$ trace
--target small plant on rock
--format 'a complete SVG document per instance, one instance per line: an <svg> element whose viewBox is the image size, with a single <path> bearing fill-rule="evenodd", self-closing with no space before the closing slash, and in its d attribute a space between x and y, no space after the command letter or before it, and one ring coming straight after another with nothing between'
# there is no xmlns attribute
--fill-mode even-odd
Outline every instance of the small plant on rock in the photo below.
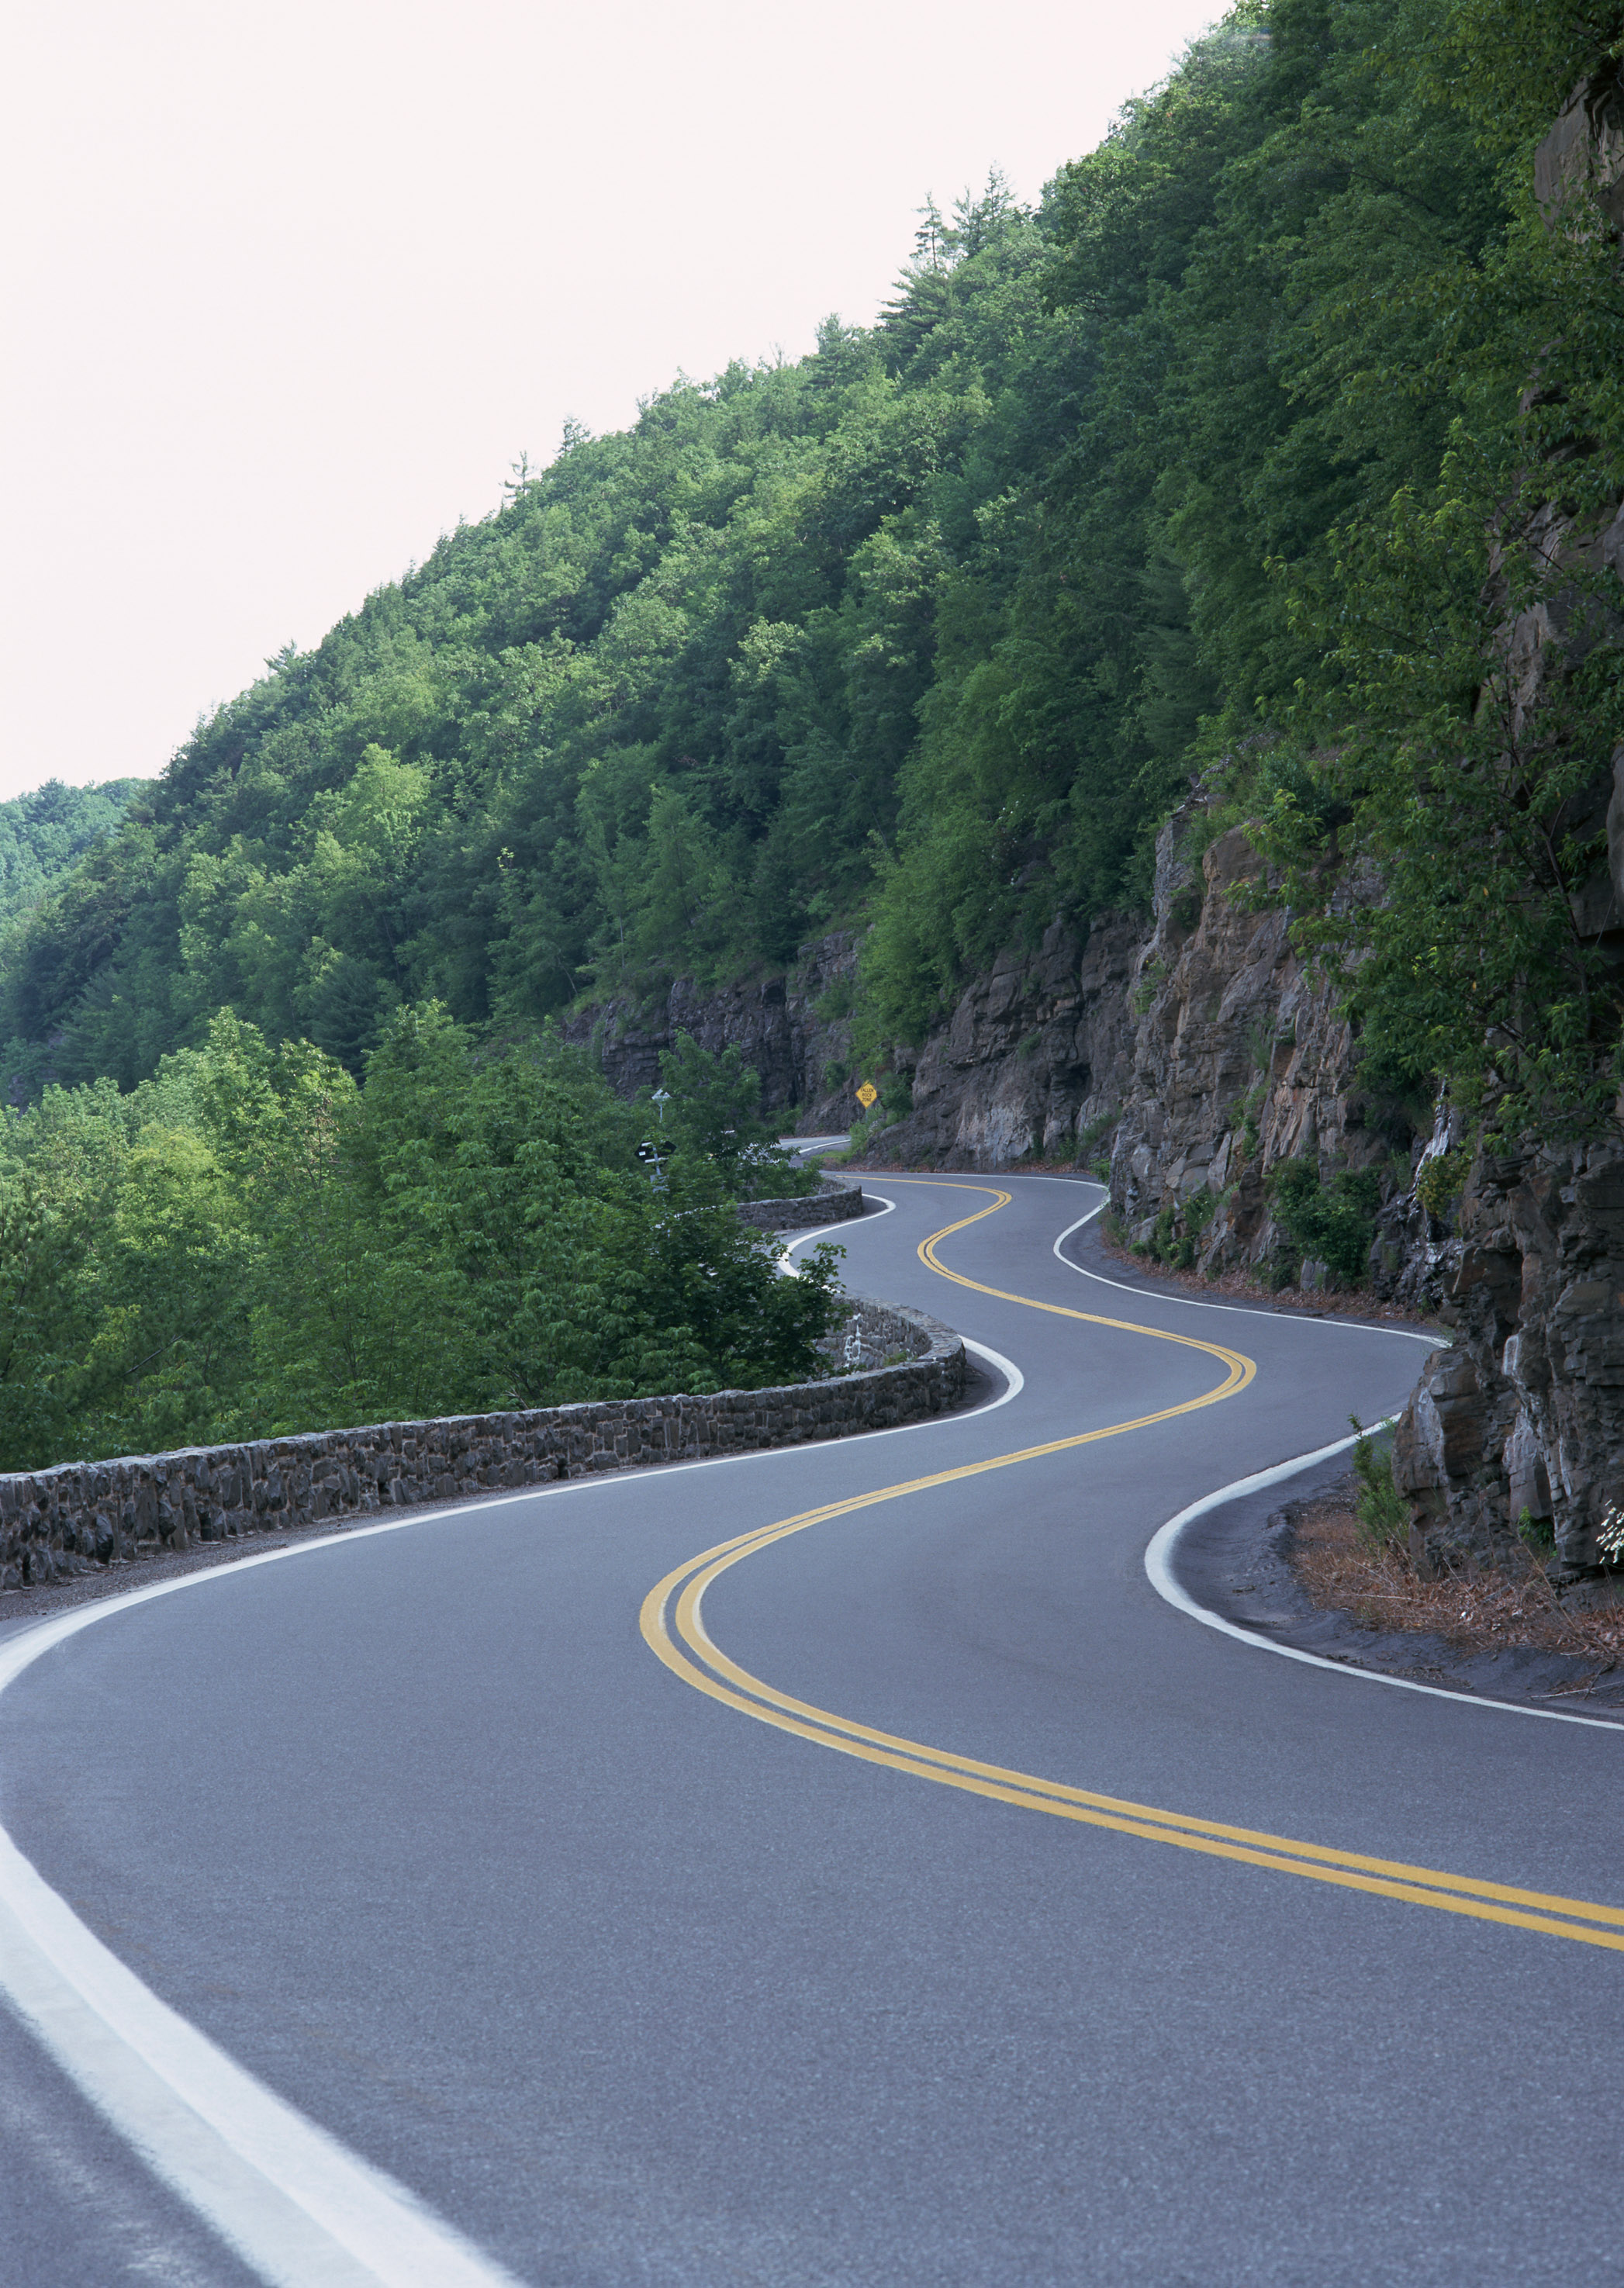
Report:
<svg viewBox="0 0 1624 2288"><path fill-rule="evenodd" d="M1114 1108L1098 1116L1078 1132L1076 1148L1076 1164L1085 1168L1100 1181L1109 1180L1111 1162L1109 1151L1099 1149L1114 1131L1120 1116Z"/></svg>
<svg viewBox="0 0 1624 2288"><path fill-rule="evenodd" d="M1203 1186L1181 1204L1165 1205L1159 1212L1148 1238L1134 1243L1133 1252L1150 1256L1174 1269L1192 1268L1199 1251L1200 1235L1214 1217L1218 1204L1215 1196Z"/></svg>
<svg viewBox="0 0 1624 2288"><path fill-rule="evenodd" d="M1374 1170L1340 1171L1323 1185L1317 1164L1310 1158L1296 1158L1278 1165L1271 1180L1271 1205L1276 1222L1303 1257L1319 1259L1346 1285L1358 1285L1364 1278L1375 1227L1375 1213L1380 1196L1380 1180Z"/></svg>
<svg viewBox="0 0 1624 2288"><path fill-rule="evenodd" d="M851 1014L855 1004L855 987L851 978L842 977L832 981L814 1005L818 1016L826 1022L839 1021Z"/></svg>
<svg viewBox="0 0 1624 2288"><path fill-rule="evenodd" d="M883 1076L880 1083L881 1097L880 1110L888 1124L906 1119L913 1111L913 1094L911 1082L905 1073L891 1072Z"/></svg>
<svg viewBox="0 0 1624 2288"><path fill-rule="evenodd" d="M1394 1482L1390 1448L1378 1447L1375 1437L1392 1429L1390 1421L1377 1426L1374 1436L1354 1413L1348 1418L1358 1434L1351 1457L1359 1485L1356 1504L1361 1538L1379 1554L1406 1543L1410 1522L1409 1506Z"/></svg>
<svg viewBox="0 0 1624 2288"><path fill-rule="evenodd" d="M1554 1521L1549 1519L1537 1519L1525 1505L1516 1522L1518 1537L1538 1560L1550 1555L1555 1550Z"/></svg>
<svg viewBox="0 0 1624 2288"><path fill-rule="evenodd" d="M1261 1124L1268 1088L1267 1076L1258 1079L1248 1092L1241 1104L1242 1121L1237 1156L1238 1164L1249 1162L1256 1156L1261 1140Z"/></svg>
<svg viewBox="0 0 1624 2288"><path fill-rule="evenodd" d="M1426 1159L1417 1175L1414 1187L1417 1198L1431 1216L1440 1221L1446 1220L1463 1188L1470 1168L1472 1155L1471 1147L1464 1144Z"/></svg>
<svg viewBox="0 0 1624 2288"><path fill-rule="evenodd" d="M1143 1015L1148 1013L1169 974L1169 965L1164 959L1157 958L1145 966L1131 997L1136 1014Z"/></svg>

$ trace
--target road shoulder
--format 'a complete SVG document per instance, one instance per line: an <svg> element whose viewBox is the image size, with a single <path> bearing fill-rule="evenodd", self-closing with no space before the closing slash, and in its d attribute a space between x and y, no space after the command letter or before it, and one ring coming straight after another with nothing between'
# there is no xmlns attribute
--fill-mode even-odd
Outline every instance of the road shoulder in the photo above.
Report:
<svg viewBox="0 0 1624 2288"><path fill-rule="evenodd" d="M1337 1491L1346 1480L1346 1465L1340 1458L1293 1482L1285 1503L1279 1487L1233 1500L1193 1521L1180 1537L1172 1565L1181 1586L1203 1608L1261 1641L1403 1680L1541 1709L1624 1719L1624 1671L1597 1673L1596 1661L1530 1646L1479 1653L1461 1650L1442 1635L1373 1627L1351 1610L1317 1606L1290 1563L1291 1537L1302 1512Z"/></svg>

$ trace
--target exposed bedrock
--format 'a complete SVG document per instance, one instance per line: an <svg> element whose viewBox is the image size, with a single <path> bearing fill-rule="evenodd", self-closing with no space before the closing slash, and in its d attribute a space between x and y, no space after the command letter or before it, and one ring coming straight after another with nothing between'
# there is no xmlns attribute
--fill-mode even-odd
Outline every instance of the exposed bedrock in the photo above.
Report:
<svg viewBox="0 0 1624 2288"><path fill-rule="evenodd" d="M856 965L857 940L848 933L835 933L804 948L793 971L703 991L690 979L678 978L658 998L610 998L568 1021L566 1037L582 1044L596 1041L605 1074L616 1090L628 1096L661 1082L660 1059L685 1031L711 1054L735 1045L760 1077L764 1114L782 1112L804 1129L816 1125L820 1110L843 1128L855 1113L846 1085L851 1030L848 1022Z"/></svg>
<svg viewBox="0 0 1624 2288"><path fill-rule="evenodd" d="M1138 956L1134 989L1137 1011L1132 1076L1115 1136L1110 1171L1113 1204L1129 1225L1140 1226L1205 1189L1216 1204L1199 1237L1201 1267L1267 1259L1278 1238L1268 1213L1266 1180L1280 1159L1308 1156L1323 1167L1361 1166L1389 1155L1389 1140L1366 1126L1367 1103L1357 1084L1353 1039L1327 985L1310 976L1287 941L1288 915L1278 909L1252 910L1248 895L1260 863L1240 828L1213 840L1197 860L1186 855L1200 812L1191 805L1164 828L1159 839L1154 929Z"/></svg>
<svg viewBox="0 0 1624 2288"><path fill-rule="evenodd" d="M965 991L950 1018L917 1052L899 1051L896 1061L911 1083L912 1111L872 1143L880 1158L929 1162L949 1170L999 1167L1030 1159L1072 1159L1092 1124L1110 1123L1129 1085L1132 1071L1133 1023L1129 991L1142 931L1125 919L1100 922L1083 938L1056 924L1034 950L1006 952Z"/></svg>
<svg viewBox="0 0 1624 2288"><path fill-rule="evenodd" d="M1533 1149L1509 1158L1478 1157L1458 1212L1457 1257L1445 1312L1456 1322L1453 1346L1432 1355L1400 1422L1396 1444L1396 1477L1413 1502L1414 1546L1434 1557L1463 1550L1488 1558L1509 1546L1519 1529L1550 1531L1560 1571L1571 1578L1597 1567L1596 1535L1611 1507L1624 1501L1624 1149L1614 1139L1564 1151Z"/></svg>

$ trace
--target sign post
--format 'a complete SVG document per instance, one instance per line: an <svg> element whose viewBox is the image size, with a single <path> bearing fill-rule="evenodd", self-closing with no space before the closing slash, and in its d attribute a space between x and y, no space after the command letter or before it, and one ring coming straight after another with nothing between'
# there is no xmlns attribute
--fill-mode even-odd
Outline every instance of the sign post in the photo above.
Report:
<svg viewBox="0 0 1624 2288"><path fill-rule="evenodd" d="M637 1148L636 1158L649 1170L652 1188L658 1194L664 1194L669 1189L658 1143L653 1139L643 1141Z"/></svg>

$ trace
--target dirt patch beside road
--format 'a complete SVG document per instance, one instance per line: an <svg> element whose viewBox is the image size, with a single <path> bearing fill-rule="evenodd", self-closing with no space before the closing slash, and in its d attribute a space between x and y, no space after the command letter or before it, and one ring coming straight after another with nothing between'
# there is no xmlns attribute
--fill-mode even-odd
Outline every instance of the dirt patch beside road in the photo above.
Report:
<svg viewBox="0 0 1624 2288"><path fill-rule="evenodd" d="M1318 1608L1343 1609L1369 1628L1434 1633L1462 1651L1477 1653L1528 1646L1593 1661L1599 1672L1624 1661L1624 1607L1611 1583L1585 1584L1559 1596L1535 1553L1528 1552L1514 1571L1449 1569L1434 1578L1422 1575L1401 1550L1374 1547L1362 1532L1355 1504L1356 1481L1348 1482L1301 1505L1293 1516L1288 1561Z"/></svg>

